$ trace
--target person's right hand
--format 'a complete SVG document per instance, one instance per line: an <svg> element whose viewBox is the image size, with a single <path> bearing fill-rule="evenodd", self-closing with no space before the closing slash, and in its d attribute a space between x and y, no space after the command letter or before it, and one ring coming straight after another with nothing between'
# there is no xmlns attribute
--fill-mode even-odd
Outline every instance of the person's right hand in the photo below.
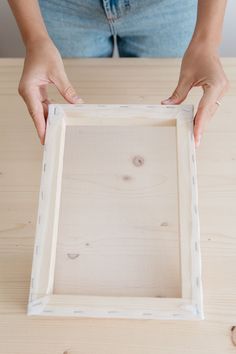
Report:
<svg viewBox="0 0 236 354"><path fill-rule="evenodd" d="M27 46L24 67L18 90L25 102L36 127L38 135L42 144L44 144L46 126L46 122L48 111L48 105L50 102L47 93L47 84L54 84L67 102L72 103L83 103L83 100L79 97L69 81L65 72L62 59L57 49L50 39L44 39L35 42Z"/></svg>

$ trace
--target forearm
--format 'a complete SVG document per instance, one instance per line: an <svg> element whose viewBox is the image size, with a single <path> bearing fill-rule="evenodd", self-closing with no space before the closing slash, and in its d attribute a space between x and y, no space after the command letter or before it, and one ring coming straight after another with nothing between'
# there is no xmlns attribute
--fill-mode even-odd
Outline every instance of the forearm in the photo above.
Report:
<svg viewBox="0 0 236 354"><path fill-rule="evenodd" d="M22 38L26 47L31 43L38 40L49 38L42 16L40 10L39 5L37 0L8 0L10 6L17 22L20 31L22 36Z"/></svg>
<svg viewBox="0 0 236 354"><path fill-rule="evenodd" d="M210 45L217 48L220 44L221 40L221 36L225 11L227 0L198 0L198 9L197 20L195 29L192 40L193 42L197 41L206 42Z"/></svg>

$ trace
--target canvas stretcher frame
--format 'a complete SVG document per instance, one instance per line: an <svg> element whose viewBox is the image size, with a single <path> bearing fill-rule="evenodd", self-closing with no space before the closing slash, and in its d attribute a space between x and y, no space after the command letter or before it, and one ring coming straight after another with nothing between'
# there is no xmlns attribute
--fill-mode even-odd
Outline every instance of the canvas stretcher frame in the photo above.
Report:
<svg viewBox="0 0 236 354"><path fill-rule="evenodd" d="M142 319L203 319L200 238L198 207L196 162L193 132L193 109L192 105L172 106L148 105L104 105L100 104L66 105L49 105L49 112L44 150L37 222L30 289L28 308L28 315L86 317L125 318ZM144 126L148 124L159 127L166 126L176 126L176 149L178 169L179 226L180 248L181 298L134 297L58 294L54 294L53 289L61 191L63 164L63 155L65 144L65 133L67 127L80 126L96 126L100 127L113 126Z"/></svg>

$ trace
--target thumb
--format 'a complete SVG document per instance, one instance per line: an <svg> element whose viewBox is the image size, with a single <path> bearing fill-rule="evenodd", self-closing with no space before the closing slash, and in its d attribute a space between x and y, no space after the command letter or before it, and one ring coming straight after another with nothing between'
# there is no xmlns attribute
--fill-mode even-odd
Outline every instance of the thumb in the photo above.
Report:
<svg viewBox="0 0 236 354"><path fill-rule="evenodd" d="M187 96L192 86L190 82L189 81L181 80L180 80L177 87L169 98L162 101L161 103L165 105L165 104L169 105L174 104L179 104L183 102Z"/></svg>
<svg viewBox="0 0 236 354"><path fill-rule="evenodd" d="M68 79L66 75L66 74L63 75L57 78L53 81L61 95L65 98L64 99L70 103L84 103L83 99L76 93L76 91Z"/></svg>

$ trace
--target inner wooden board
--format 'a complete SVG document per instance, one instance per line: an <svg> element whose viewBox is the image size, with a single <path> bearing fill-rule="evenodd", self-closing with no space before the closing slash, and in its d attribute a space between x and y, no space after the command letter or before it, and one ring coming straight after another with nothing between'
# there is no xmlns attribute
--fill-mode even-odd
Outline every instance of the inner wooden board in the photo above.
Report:
<svg viewBox="0 0 236 354"><path fill-rule="evenodd" d="M53 293L58 294L147 297L181 297L180 255L178 201L178 180L176 146L176 126L67 126L66 130L60 206Z"/></svg>

